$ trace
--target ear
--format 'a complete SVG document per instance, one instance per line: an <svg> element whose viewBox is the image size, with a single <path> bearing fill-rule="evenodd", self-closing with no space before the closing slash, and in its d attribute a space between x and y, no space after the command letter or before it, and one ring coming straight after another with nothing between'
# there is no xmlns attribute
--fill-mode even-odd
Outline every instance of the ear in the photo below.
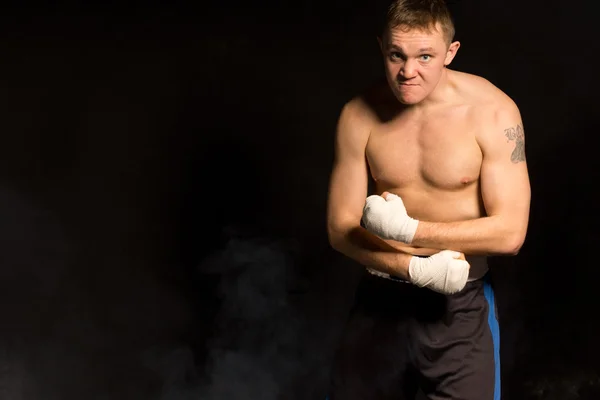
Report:
<svg viewBox="0 0 600 400"><path fill-rule="evenodd" d="M379 35L377 38L378 43L379 43L380 50L383 54L383 42L381 37Z"/></svg>
<svg viewBox="0 0 600 400"><path fill-rule="evenodd" d="M460 47L460 42L456 41L455 41L450 44L450 45L447 51L446 56L444 62L444 66L448 66L453 60Z"/></svg>

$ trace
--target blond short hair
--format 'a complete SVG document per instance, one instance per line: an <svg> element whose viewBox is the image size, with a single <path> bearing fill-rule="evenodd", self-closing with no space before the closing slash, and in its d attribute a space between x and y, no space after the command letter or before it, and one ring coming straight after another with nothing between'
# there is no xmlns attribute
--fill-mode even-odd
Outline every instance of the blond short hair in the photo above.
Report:
<svg viewBox="0 0 600 400"><path fill-rule="evenodd" d="M398 28L407 30L418 29L430 32L436 29L439 23L442 32L448 44L453 41L455 34L455 30L454 23L444 0L395 0L389 7L386 16L384 31L384 35L392 29Z"/></svg>

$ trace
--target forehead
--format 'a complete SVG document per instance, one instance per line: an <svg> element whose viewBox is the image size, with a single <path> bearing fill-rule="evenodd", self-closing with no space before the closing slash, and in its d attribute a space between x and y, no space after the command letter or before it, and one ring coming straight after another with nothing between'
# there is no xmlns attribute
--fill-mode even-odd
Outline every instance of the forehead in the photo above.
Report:
<svg viewBox="0 0 600 400"><path fill-rule="evenodd" d="M386 35L385 42L388 47L396 47L402 49L411 50L415 48L423 48L428 47L437 48L441 48L445 46L445 39L441 29L432 27L430 30L415 28L408 29L404 27L397 27L389 30Z"/></svg>

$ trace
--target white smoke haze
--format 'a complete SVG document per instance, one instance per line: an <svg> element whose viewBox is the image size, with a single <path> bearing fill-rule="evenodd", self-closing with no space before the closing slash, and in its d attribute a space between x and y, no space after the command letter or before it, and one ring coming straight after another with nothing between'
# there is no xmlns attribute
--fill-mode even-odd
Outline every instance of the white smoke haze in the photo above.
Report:
<svg viewBox="0 0 600 400"><path fill-rule="evenodd" d="M212 336L208 343L208 360L203 370L197 372L202 378L189 379L193 361L191 353L183 349L154 357L154 370L160 364L164 366L161 373L165 382L161 400L246 400L250 399L271 400L286 397L286 391L297 377L307 360L301 349L302 327L300 317L288 300L288 290L295 277L295 272L298 243L293 240L241 235L229 230L229 239L223 248L206 258L199 267L199 272L206 276L218 274L220 281L217 293L220 303Z"/></svg>

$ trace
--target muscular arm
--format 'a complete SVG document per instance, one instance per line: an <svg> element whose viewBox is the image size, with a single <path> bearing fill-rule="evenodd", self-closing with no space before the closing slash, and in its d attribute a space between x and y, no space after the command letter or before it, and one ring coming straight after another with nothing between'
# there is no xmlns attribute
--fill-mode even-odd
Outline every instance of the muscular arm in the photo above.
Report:
<svg viewBox="0 0 600 400"><path fill-rule="evenodd" d="M364 202L368 191L368 168L365 154L365 150L370 134L370 115L365 104L360 100L356 99L346 105L342 111L338 123L336 134L334 162L330 179L327 214L327 224L329 240L332 247L346 256L367 267L405 279L408 279L408 271L411 255L397 250L376 236L370 233L360 226Z"/></svg>
<svg viewBox="0 0 600 400"><path fill-rule="evenodd" d="M481 192L486 212L486 217L466 221L443 223L420 221L411 245L439 248L447 248L473 255L514 255L519 251L524 241L527 229L531 194L525 155L524 132L520 114L513 102L508 100L495 112L489 127L478 134L478 139L483 155L480 177Z"/></svg>

